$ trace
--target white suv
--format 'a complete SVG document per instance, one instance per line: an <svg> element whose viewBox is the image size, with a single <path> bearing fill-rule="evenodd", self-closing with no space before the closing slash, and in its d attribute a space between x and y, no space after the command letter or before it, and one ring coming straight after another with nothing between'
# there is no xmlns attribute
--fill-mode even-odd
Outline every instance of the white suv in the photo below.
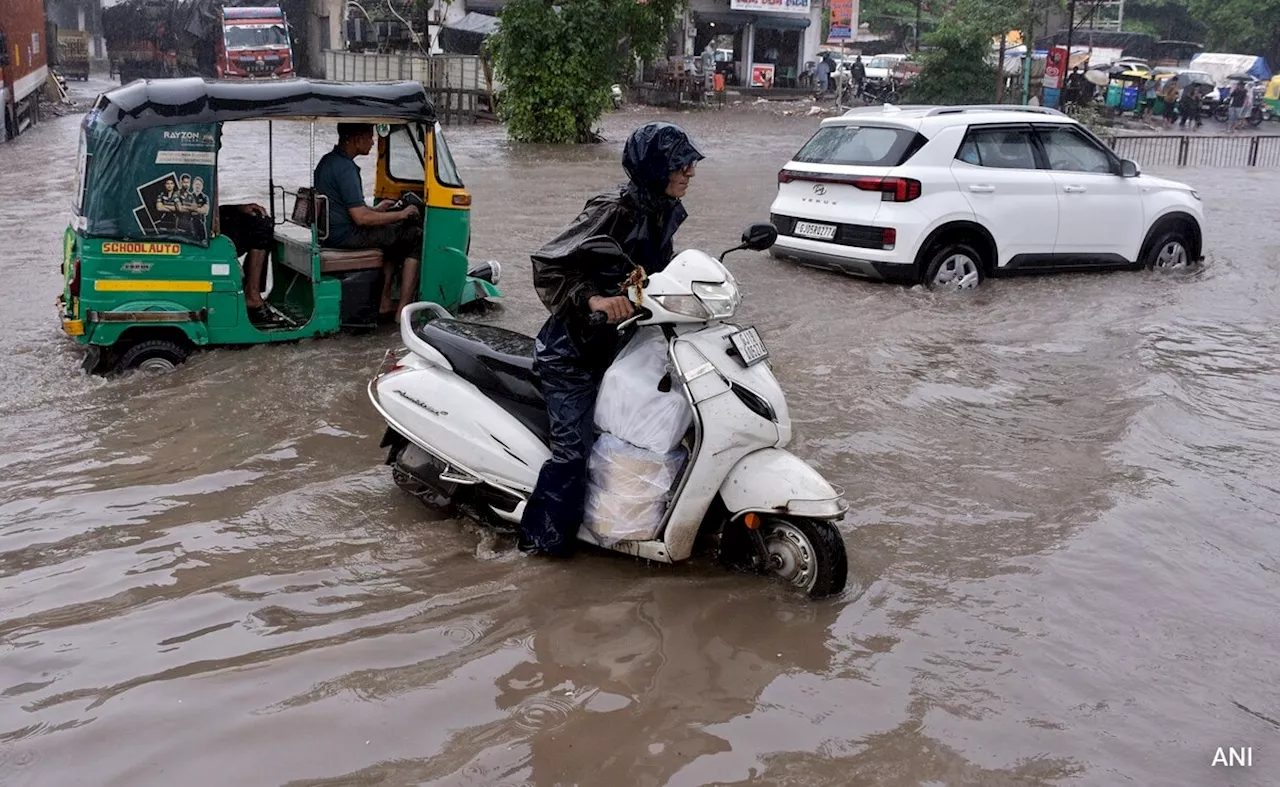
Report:
<svg viewBox="0 0 1280 787"><path fill-rule="evenodd" d="M1124 267L1180 267L1201 261L1203 214L1199 195L1186 185L1142 175L1135 163L1122 159L1076 121L1051 109L1010 106L960 106L956 107L866 107L827 120L778 175L779 188L770 213L780 235L770 253L806 264L873 278L950 289L972 289L989 276L1017 272L1048 272Z"/></svg>

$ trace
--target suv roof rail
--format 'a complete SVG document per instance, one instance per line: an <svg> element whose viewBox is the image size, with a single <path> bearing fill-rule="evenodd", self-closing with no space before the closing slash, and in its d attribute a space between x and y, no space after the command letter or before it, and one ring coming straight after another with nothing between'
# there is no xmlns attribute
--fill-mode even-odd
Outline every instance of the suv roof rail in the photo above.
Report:
<svg viewBox="0 0 1280 787"><path fill-rule="evenodd" d="M969 105L945 107L938 107L930 110L926 116L932 116L948 114L959 114L970 111L997 111L1020 112L1067 117L1064 113L1052 108L1021 105L985 104L981 105Z"/></svg>

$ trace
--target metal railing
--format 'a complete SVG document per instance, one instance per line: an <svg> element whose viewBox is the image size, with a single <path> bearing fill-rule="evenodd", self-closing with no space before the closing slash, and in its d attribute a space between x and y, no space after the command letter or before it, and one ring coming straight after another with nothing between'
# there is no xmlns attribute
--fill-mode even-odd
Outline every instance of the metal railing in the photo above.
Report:
<svg viewBox="0 0 1280 787"><path fill-rule="evenodd" d="M429 57L405 54L371 54L329 50L324 53L325 78L331 80L360 82L398 80L417 80L427 88L445 88L459 90L489 91L481 58L469 55L438 55Z"/></svg>
<svg viewBox="0 0 1280 787"><path fill-rule="evenodd" d="M474 122L480 113L482 97L485 104L491 104L491 90L498 91L501 85L488 83L481 58L469 55L438 55L429 57L419 55L358 53L330 50L324 53L325 78L332 81L366 82L398 80L415 80L421 82L434 103L442 123Z"/></svg>
<svg viewBox="0 0 1280 787"><path fill-rule="evenodd" d="M1119 156L1133 160L1146 167L1170 166L1231 168L1236 167L1280 167L1280 135L1272 134L1191 134L1169 135L1152 134L1148 135L1114 135L1105 140Z"/></svg>

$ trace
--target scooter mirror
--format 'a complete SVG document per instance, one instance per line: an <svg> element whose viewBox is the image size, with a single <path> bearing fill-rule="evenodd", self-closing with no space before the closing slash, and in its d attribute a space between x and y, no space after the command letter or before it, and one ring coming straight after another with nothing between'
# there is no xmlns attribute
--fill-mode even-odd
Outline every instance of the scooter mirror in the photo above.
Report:
<svg viewBox="0 0 1280 787"><path fill-rule="evenodd" d="M749 225L742 234L742 248L757 251L768 250L776 241L779 231L770 223L762 222Z"/></svg>

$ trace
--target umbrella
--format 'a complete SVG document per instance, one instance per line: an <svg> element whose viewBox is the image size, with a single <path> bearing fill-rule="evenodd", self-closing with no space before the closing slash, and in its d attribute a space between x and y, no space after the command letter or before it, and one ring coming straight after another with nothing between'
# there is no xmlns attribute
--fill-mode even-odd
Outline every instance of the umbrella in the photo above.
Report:
<svg viewBox="0 0 1280 787"><path fill-rule="evenodd" d="M1108 75L1105 71L1092 69L1085 72L1085 79L1096 86L1105 86L1109 83Z"/></svg>
<svg viewBox="0 0 1280 787"><path fill-rule="evenodd" d="M1255 77L1253 75L1245 73L1238 73L1227 76L1225 80L1227 82L1232 82L1241 81L1248 83L1255 81Z"/></svg>

